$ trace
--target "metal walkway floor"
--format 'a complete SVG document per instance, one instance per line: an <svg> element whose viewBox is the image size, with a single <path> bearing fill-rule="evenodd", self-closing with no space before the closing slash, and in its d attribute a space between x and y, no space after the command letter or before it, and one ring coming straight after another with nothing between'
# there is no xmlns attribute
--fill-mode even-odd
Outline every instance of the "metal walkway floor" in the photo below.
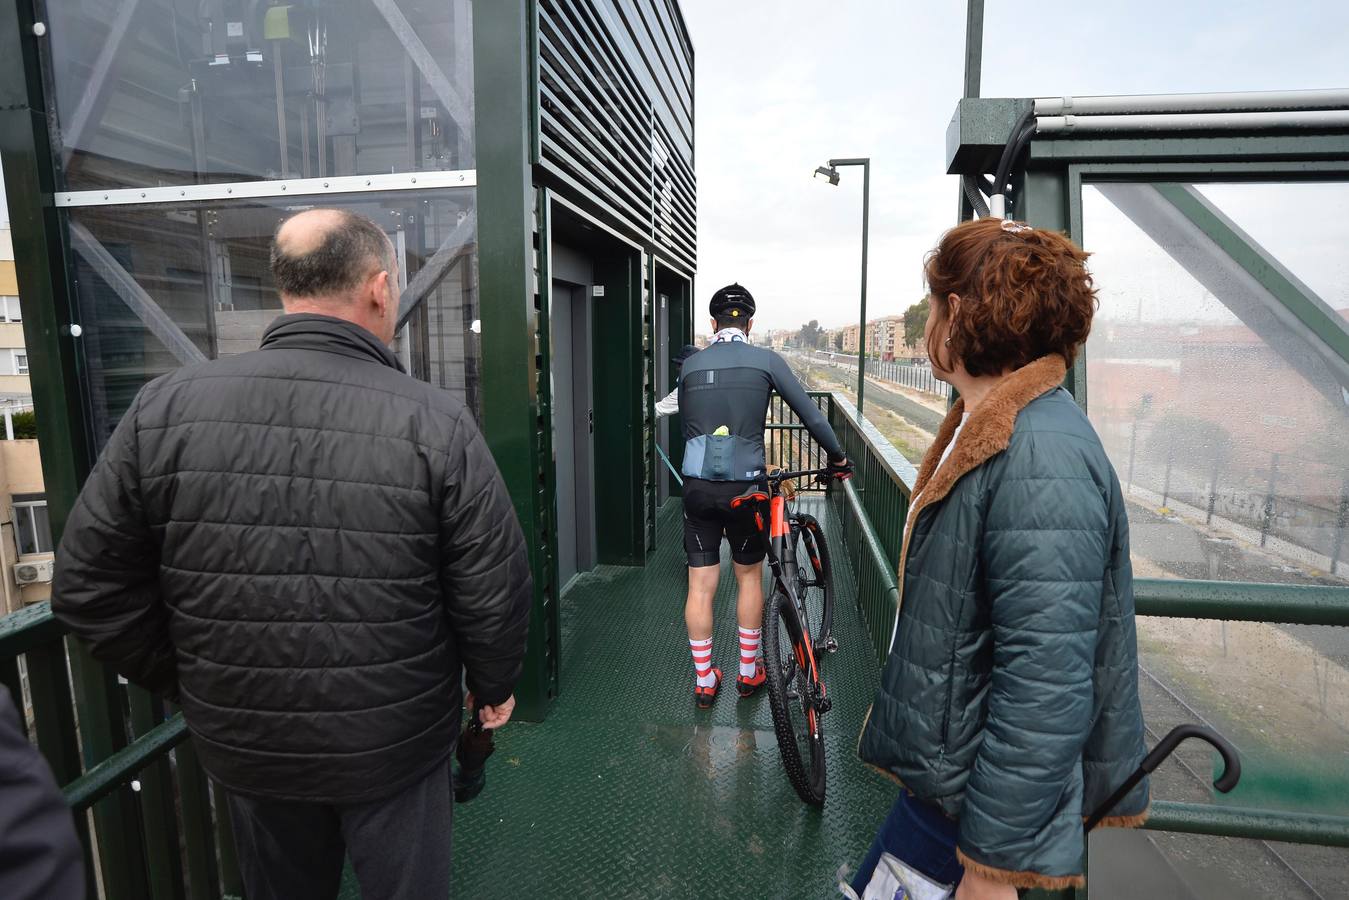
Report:
<svg viewBox="0 0 1349 900"><path fill-rule="evenodd" d="M803 806L786 779L779 758L765 692L742 702L729 683L710 712L697 711L692 701L692 671L683 619L686 576L677 503L669 504L660 517L658 551L645 569L603 566L579 580L562 600L562 689L545 724L513 723L499 733L486 790L476 801L456 807L454 830L454 896L460 898L812 898L832 897L839 865L856 866L895 796L896 786L860 763L853 750L879 675L853 597L846 561L835 562L837 652L823 663L834 710L827 718L828 794L823 811ZM723 580L716 599L714 661L730 674L737 663L733 581L723 545ZM812 499L804 502L833 535L825 503ZM359 897L353 885L342 896Z"/></svg>

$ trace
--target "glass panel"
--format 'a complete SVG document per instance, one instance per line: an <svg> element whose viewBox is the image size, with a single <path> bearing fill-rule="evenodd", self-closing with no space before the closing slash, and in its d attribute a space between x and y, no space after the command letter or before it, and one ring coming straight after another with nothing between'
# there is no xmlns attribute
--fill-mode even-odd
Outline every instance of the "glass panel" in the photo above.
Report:
<svg viewBox="0 0 1349 900"><path fill-rule="evenodd" d="M68 191L98 188L474 168L470 0L350 0L284 5L242 0L64 0L48 5L51 59L57 117L54 137L62 149Z"/></svg>
<svg viewBox="0 0 1349 900"><path fill-rule="evenodd" d="M143 383L188 362L256 350L264 329L283 312L269 273L269 245L279 220L306 207L301 197L273 200L75 208L69 212L89 393L97 440L101 446ZM473 258L477 248L473 189L452 189L433 192L349 195L340 205L383 224L405 261L399 278L426 297L395 347L411 374L454 393L479 414L478 298ZM435 274L423 271L443 247Z"/></svg>
<svg viewBox="0 0 1349 900"><path fill-rule="evenodd" d="M15 534L20 556L47 552L52 552L52 543L48 511L45 503L30 505L14 505Z"/></svg>
<svg viewBox="0 0 1349 900"><path fill-rule="evenodd" d="M1138 617L1140 691L1150 746L1178 723L1209 724L1230 739L1242 755L1242 780L1229 795L1218 795L1210 787L1220 765L1217 755L1203 742L1187 741L1159 770L1154 780L1153 799L1216 803L1244 807L1349 816L1349 634L1337 627Z"/></svg>
<svg viewBox="0 0 1349 900"><path fill-rule="evenodd" d="M1243 3L1235 6L1211 0L1133 0L1126 6L1085 5L1073 0L1039 0L1031 17L1019 3L986 3L981 94L985 97L1038 97L1076 95L1313 89L1343 83L1343 62L1321 48L1326 35L1349 34L1349 5L1338 3L1302 3L1290 7L1274 3ZM963 49L962 21L943 16L943 23L954 30L943 46Z"/></svg>
<svg viewBox="0 0 1349 900"><path fill-rule="evenodd" d="M1089 868L1091 900L1137 900L1141 898L1217 898L1224 900L1268 900L1272 898L1341 898L1349 896L1349 849L1142 830L1101 829L1091 834Z"/></svg>
<svg viewBox="0 0 1349 900"><path fill-rule="evenodd" d="M1135 567L1139 576L1349 585L1349 365L1232 260L1223 245L1247 259L1272 258L1297 246L1297 231L1261 248L1256 238L1296 221L1314 249L1341 247L1349 240L1349 218L1318 198L1347 196L1344 185L1219 185L1196 190L1185 185L1101 184L1083 189L1084 236L1100 291L1100 309L1087 348L1089 414L1124 482L1130 509ZM1240 197L1242 226L1256 221L1259 201L1268 204L1269 221L1247 237L1229 228L1221 243L1191 224L1170 199L1184 196L1228 202ZM1349 311L1342 284L1318 299L1306 285L1299 290L1321 309L1321 330L1342 328ZM1307 285L1327 286L1343 261L1325 249L1323 264L1306 252L1293 255ZM1287 211L1303 202L1306 209L1292 216Z"/></svg>
<svg viewBox="0 0 1349 900"><path fill-rule="evenodd" d="M1215 204L1241 229L1265 248L1334 310L1349 312L1349 258L1340 242L1349 231L1349 227L1336 224L1349 218L1349 183L1308 182L1269 184L1196 184L1196 189Z"/></svg>

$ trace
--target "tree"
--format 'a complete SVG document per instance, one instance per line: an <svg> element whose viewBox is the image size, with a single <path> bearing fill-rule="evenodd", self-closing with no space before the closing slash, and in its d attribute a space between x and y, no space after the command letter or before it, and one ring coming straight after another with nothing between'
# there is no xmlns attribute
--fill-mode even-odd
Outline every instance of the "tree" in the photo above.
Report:
<svg viewBox="0 0 1349 900"><path fill-rule="evenodd" d="M20 411L12 413L13 432L16 439L34 439L38 437L34 411Z"/></svg>
<svg viewBox="0 0 1349 900"><path fill-rule="evenodd" d="M904 342L907 347L914 348L922 341L930 311L929 299L925 296L921 302L909 307L904 314Z"/></svg>
<svg viewBox="0 0 1349 900"><path fill-rule="evenodd" d="M807 349L814 349L818 348L822 339L822 331L817 320L812 320L802 327L797 336L800 346Z"/></svg>
<svg viewBox="0 0 1349 900"><path fill-rule="evenodd" d="M833 349L838 352L843 352L843 333L841 329L834 335L834 345Z"/></svg>

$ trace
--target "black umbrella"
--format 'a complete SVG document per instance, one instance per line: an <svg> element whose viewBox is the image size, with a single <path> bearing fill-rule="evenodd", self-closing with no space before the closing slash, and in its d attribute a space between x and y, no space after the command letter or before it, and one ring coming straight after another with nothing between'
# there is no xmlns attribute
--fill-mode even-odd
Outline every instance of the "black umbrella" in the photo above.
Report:
<svg viewBox="0 0 1349 900"><path fill-rule="evenodd" d="M495 749L492 729L484 728L476 708L468 725L460 736L456 750L457 768L451 774L456 803L466 803L480 794L486 783L485 763Z"/></svg>

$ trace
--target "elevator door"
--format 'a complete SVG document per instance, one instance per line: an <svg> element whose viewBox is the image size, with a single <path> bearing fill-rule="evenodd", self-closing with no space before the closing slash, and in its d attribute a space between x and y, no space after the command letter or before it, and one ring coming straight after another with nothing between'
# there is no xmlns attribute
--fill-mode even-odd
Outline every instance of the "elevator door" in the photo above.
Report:
<svg viewBox="0 0 1349 900"><path fill-rule="evenodd" d="M591 569L595 563L595 536L593 470L593 422L591 334L589 287L555 279L552 286L551 334L553 395L553 440L556 480L557 539L559 559L559 579L563 591L577 575Z"/></svg>

